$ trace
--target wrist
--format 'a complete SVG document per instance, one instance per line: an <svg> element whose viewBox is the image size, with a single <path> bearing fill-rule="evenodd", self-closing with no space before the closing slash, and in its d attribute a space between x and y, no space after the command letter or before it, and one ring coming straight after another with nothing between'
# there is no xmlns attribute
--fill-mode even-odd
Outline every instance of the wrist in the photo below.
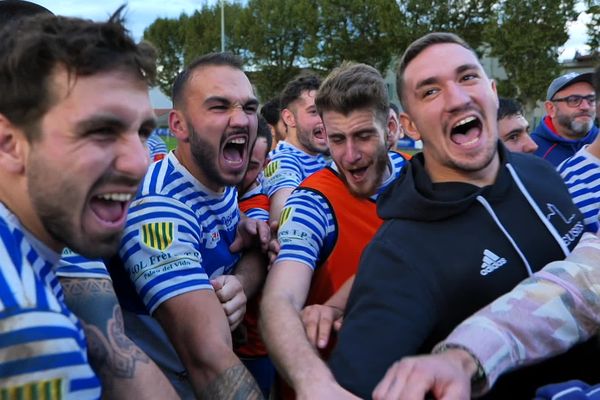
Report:
<svg viewBox="0 0 600 400"><path fill-rule="evenodd" d="M475 392L481 389L486 384L486 376L484 368L478 358L466 347L461 345L449 343L442 343L434 348L432 353L437 354L445 353L452 357L452 359L458 361L466 375L470 377L472 391Z"/></svg>

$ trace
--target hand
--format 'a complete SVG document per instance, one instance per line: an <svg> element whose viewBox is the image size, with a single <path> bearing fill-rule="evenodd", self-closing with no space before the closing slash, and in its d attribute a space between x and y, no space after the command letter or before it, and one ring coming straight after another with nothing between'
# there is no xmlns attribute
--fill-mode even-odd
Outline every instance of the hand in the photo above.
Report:
<svg viewBox="0 0 600 400"><path fill-rule="evenodd" d="M390 367L382 380L376 387L373 393L373 400L390 400L394 399L413 400L422 400L430 391L437 400L465 400L470 399L471 377L477 368L475 360L466 351L458 349L450 349L438 354L405 358L395 363Z"/></svg>
<svg viewBox="0 0 600 400"><path fill-rule="evenodd" d="M235 275L222 275L210 281L220 302L225 312L231 331L232 331L242 322L246 309L246 303L247 299L240 282Z"/></svg>
<svg viewBox="0 0 600 400"><path fill-rule="evenodd" d="M309 342L314 346L320 349L324 349L327 346L331 332L332 326L335 331L339 331L341 327L343 316L343 310L333 306L315 304L305 307L301 312L301 316Z"/></svg>
<svg viewBox="0 0 600 400"><path fill-rule="evenodd" d="M259 246L263 252L267 252L271 237L271 232L267 223L263 221L243 216L237 227L236 237L228 249L232 252L238 252L254 246Z"/></svg>

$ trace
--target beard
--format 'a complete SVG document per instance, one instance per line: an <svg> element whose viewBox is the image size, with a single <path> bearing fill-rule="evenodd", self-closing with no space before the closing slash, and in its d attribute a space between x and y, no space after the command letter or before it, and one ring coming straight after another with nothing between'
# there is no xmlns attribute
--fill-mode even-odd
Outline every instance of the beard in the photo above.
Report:
<svg viewBox="0 0 600 400"><path fill-rule="evenodd" d="M349 191L354 197L361 198L369 198L375 194L382 181L383 175L388 165L388 159L387 150L384 143L379 149L375 156L374 164L375 176L377 178L370 182L369 182L368 186L362 186L358 188L351 185L348 181L344 173L339 174L344 182ZM340 169L338 165L338 169Z"/></svg>
<svg viewBox="0 0 600 400"><path fill-rule="evenodd" d="M27 181L29 194L34 209L44 228L54 240L68 247L81 255L89 258L110 257L116 253L121 240L122 232L91 236L85 232L81 221L77 222L77 212L83 213L84 211L79 204L87 200L81 185L72 179L63 177L64 174L49 167L49 163L41 160L37 157L32 157L27 169L28 173ZM95 185L108 181L114 182L115 178L111 176L104 176Z"/></svg>
<svg viewBox="0 0 600 400"><path fill-rule="evenodd" d="M244 175L242 175L237 179L226 179L220 172L217 167L218 161L218 156L210 143L202 138L194 128L190 121L187 121L190 133L189 137L190 145L190 150L196 164L208 180L218 186L234 186L240 183Z"/></svg>
<svg viewBox="0 0 600 400"><path fill-rule="evenodd" d="M592 127L593 123L593 118L586 122L582 122L575 120L575 116L571 116L563 114L559 114L557 118L558 123L565 128L571 131L573 135L579 138L585 137Z"/></svg>
<svg viewBox="0 0 600 400"><path fill-rule="evenodd" d="M298 124L297 126L297 137L299 142L309 153L318 154L323 154L328 151L328 150L314 144L311 140L313 135L312 130L306 130Z"/></svg>

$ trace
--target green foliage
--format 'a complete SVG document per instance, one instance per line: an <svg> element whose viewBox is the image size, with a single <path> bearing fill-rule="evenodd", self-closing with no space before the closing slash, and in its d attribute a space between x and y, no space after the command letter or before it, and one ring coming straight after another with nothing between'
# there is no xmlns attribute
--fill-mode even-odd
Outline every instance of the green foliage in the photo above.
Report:
<svg viewBox="0 0 600 400"><path fill-rule="evenodd" d="M576 18L575 6L576 0L502 0L493 8L494 14L487 26L484 38L490 47L489 55L497 57L506 71L509 82L501 82L502 94L519 98L527 110L533 110L536 101L543 98L548 85L560 72L558 60L559 48L568 40L567 23Z"/></svg>
<svg viewBox="0 0 600 400"><path fill-rule="evenodd" d="M590 21L586 25L587 29L588 37L587 45L589 45L593 52L600 52L600 4L593 4L595 0L589 0L590 5L587 11L592 16Z"/></svg>
<svg viewBox="0 0 600 400"><path fill-rule="evenodd" d="M172 83L173 79L183 67L184 63L184 53L185 37L182 20L188 17L181 15L179 20L159 18L150 25L144 32L144 39L152 43L156 48L158 52L158 58L157 63L159 67L157 76L158 86L164 94L170 96Z"/></svg>
<svg viewBox="0 0 600 400"><path fill-rule="evenodd" d="M575 5L578 0L423 0L250 0L243 2L238 1L225 3L225 17L227 40L226 49L242 56L259 95L262 100L276 96L284 85L302 69L312 69L324 75L345 60L368 63L383 71L391 65L391 61L400 56L409 43L428 32L437 31L450 31L458 34L480 53L499 58L507 73L509 79L497 83L501 95L519 98L530 110L536 100L542 98L549 81L558 74L558 50L567 40L567 23L576 19ZM177 19L158 19L144 32L144 38L155 44L159 52L159 84L164 93L169 93L172 81L185 64L202 54L220 50L220 5L216 3L211 6L206 5L190 16L183 14ZM584 0L593 16L588 28L591 48L598 48L600 41L600 16L597 0Z"/></svg>

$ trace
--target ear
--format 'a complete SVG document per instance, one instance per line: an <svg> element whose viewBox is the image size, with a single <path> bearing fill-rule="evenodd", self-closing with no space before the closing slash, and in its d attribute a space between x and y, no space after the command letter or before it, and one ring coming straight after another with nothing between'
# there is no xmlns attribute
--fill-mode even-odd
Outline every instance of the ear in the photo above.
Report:
<svg viewBox="0 0 600 400"><path fill-rule="evenodd" d="M496 107L498 108L499 106L499 100L497 90L497 85L495 80L494 79L490 79L491 83L491 88L495 96Z"/></svg>
<svg viewBox="0 0 600 400"><path fill-rule="evenodd" d="M287 127L296 127L296 123L295 118L291 110L287 108L286 108L281 111L281 117Z"/></svg>
<svg viewBox="0 0 600 400"><path fill-rule="evenodd" d="M391 108L390 111L388 115L387 126L388 132L388 136L391 136L393 132L397 131L399 127L399 122L397 117Z"/></svg>
<svg viewBox="0 0 600 400"><path fill-rule="evenodd" d="M0 114L0 168L12 174L24 174L27 157L27 153L30 145L22 131L14 126L4 115Z"/></svg>
<svg viewBox="0 0 600 400"><path fill-rule="evenodd" d="M546 114L550 116L550 117L554 117L555 115L556 109L555 104L551 101L548 100L544 102L544 107Z"/></svg>
<svg viewBox="0 0 600 400"><path fill-rule="evenodd" d="M403 112L400 115L400 122L402 126L403 126L405 130L407 135L412 139L416 141L421 140L421 136L416 127L416 126L413 121L407 113Z"/></svg>
<svg viewBox="0 0 600 400"><path fill-rule="evenodd" d="M169 113L169 128L173 133L177 139L183 142L189 142L189 132L186 119L183 114L180 110L173 109Z"/></svg>

